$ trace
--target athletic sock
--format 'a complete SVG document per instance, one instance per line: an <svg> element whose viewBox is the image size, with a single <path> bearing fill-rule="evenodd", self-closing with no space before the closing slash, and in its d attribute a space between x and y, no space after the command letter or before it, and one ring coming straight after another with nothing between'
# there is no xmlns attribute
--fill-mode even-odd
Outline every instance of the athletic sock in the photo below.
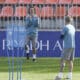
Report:
<svg viewBox="0 0 80 80"><path fill-rule="evenodd" d="M71 79L72 80L72 72L69 72L67 78Z"/></svg>
<svg viewBox="0 0 80 80"><path fill-rule="evenodd" d="M58 75L59 78L63 78L63 73L61 71Z"/></svg>
<svg viewBox="0 0 80 80"><path fill-rule="evenodd" d="M33 59L36 59L36 54L33 54Z"/></svg>

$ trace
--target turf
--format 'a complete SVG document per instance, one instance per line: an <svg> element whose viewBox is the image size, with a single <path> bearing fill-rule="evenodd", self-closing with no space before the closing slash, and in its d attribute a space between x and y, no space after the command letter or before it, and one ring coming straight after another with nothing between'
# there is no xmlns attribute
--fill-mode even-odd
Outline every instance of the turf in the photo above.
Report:
<svg viewBox="0 0 80 80"><path fill-rule="evenodd" d="M52 72L53 73L54 72L58 72L59 70L59 66L60 58L38 58L36 63L34 63L33 64L32 59L28 60L25 59L27 58L22 58L23 63L23 67L22 68L23 72L27 72L25 71L29 72L33 72L37 73L35 72L39 73L43 73ZM8 72L8 58L0 58L0 72ZM80 64L80 58L76 58L74 61L74 68L73 72L79 72L80 70L80 66L79 68ZM14 64L15 62L14 67L14 71L16 71L17 64L17 58L14 58ZM64 72L65 70L65 72L68 71L68 67L67 66L69 65L66 65ZM21 58L18 59L19 61L20 59ZM10 58L10 60L11 60L11 59Z"/></svg>
<svg viewBox="0 0 80 80"><path fill-rule="evenodd" d="M59 70L59 64L60 58L39 58L38 57L37 62L33 63L32 60L33 59L27 60L25 59L27 58L23 58L21 59L20 57L19 59L15 58L14 59L14 64L15 62L14 67L15 74L14 75L16 76L17 64L17 60L21 60L20 59L23 61L22 72L22 74L23 80L53 80L57 74ZM1 80L5 80L6 77L6 80L8 80L8 58L0 58L0 78ZM78 77L79 79L80 73L80 66L79 68L80 64L80 58L76 58L74 62L74 67L73 74L74 72L73 76L73 80L79 80ZM65 73L69 72L68 71L68 66L67 64L64 70ZM16 78L15 76L15 80L16 80ZM4 76L5 74L5 78ZM11 58L10 59L11 61Z"/></svg>
<svg viewBox="0 0 80 80"><path fill-rule="evenodd" d="M56 73L35 73L23 72L22 75L22 80L54 80L56 75L58 74ZM8 73L6 72L7 73L3 72L1 73L0 74L0 80L9 80L8 77ZM80 73L73 73L73 80L79 80L80 78ZM18 80L16 78L16 72L14 75L14 80ZM66 72L64 75L64 78L66 77ZM66 79L62 79L64 80ZM4 78L4 76L5 76L5 77Z"/></svg>

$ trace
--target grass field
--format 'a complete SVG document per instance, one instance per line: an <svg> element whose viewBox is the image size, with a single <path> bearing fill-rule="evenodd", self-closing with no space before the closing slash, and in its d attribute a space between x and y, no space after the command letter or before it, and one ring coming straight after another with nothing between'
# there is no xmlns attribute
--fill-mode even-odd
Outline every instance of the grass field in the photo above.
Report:
<svg viewBox="0 0 80 80"><path fill-rule="evenodd" d="M22 58L23 62L22 73L22 80L54 80L54 79L57 74L59 70L59 60L61 59L57 58L38 58L37 62L35 63L32 62L32 59L28 60L30 61L26 60L26 58ZM8 80L8 59L6 58L0 58L0 80ZM73 78L73 80L79 80L80 74L80 58L76 58L74 62ZM14 80L16 80L16 70L17 64L16 66L17 62L17 60L15 57L14 61L15 59L14 69L15 73L14 71L14 77L15 75ZM65 72L64 77L67 75L68 69L68 65L66 65L64 72Z"/></svg>

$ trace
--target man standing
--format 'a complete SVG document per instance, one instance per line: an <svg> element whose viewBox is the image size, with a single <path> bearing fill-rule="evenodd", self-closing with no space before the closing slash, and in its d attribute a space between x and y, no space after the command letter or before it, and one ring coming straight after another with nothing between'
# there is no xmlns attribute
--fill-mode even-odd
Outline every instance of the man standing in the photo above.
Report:
<svg viewBox="0 0 80 80"><path fill-rule="evenodd" d="M63 39L63 51L61 57L60 70L59 74L57 75L59 76L56 76L55 80L62 80L63 76L63 70L65 66L65 61L67 61L69 65L69 73L67 77L69 80L72 80L72 76L73 64L74 59L75 45L75 29L73 25L71 24L72 20L72 18L68 16L66 17L65 18L65 26L62 31L61 35L61 39Z"/></svg>
<svg viewBox="0 0 80 80"><path fill-rule="evenodd" d="M28 11L29 14L28 15L25 20L26 22L26 27L27 37L26 35L27 39L26 37L26 43L25 47L27 56L27 59L29 59L29 52L28 54L29 49L28 45L31 41L32 46L33 60L35 63L36 59L36 44L38 36L38 31L39 23L39 19L36 14L35 12L36 12L34 7L30 7Z"/></svg>

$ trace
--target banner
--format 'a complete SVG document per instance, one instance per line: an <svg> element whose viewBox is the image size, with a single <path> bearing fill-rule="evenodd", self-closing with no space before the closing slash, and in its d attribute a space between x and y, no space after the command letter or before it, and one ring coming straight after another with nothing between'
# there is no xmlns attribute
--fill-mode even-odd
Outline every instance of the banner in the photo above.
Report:
<svg viewBox="0 0 80 80"><path fill-rule="evenodd" d="M13 31L10 30L10 29L6 31L0 31L0 56L2 57L6 56L4 57L8 56L9 53L10 57L13 53L15 57L16 56L18 52L20 56L24 56L26 55L24 49L24 45L26 36L26 32L25 29L20 30L22 29L18 30L20 31L15 30L15 27ZM62 41L60 39L60 31L39 31L38 38L38 40L36 44L37 44L36 49L38 50L37 55L39 57L60 57L63 47L62 46ZM80 57L80 32L77 31L76 34L76 46L75 55L76 57ZM29 45L30 50L30 54L32 57L32 45Z"/></svg>

